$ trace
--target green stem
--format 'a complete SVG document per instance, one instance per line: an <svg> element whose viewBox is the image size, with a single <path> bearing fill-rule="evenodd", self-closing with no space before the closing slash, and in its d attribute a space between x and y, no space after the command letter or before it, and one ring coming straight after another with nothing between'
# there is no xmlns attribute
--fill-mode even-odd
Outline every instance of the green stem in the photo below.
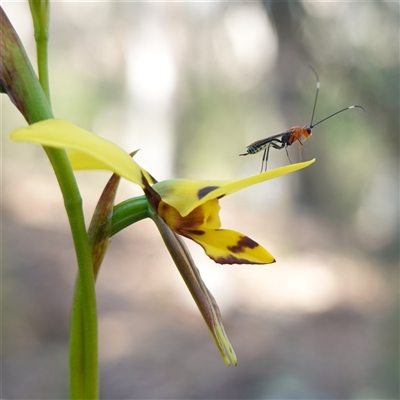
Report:
<svg viewBox="0 0 400 400"><path fill-rule="evenodd" d="M75 284L71 315L70 338L70 351L69 355L70 371L70 399L87 399L86 395L88 386L87 377L85 373L85 353L81 350L85 347L84 338L84 326L85 322L83 316L84 315L82 307L82 286L78 274Z"/></svg>
<svg viewBox="0 0 400 400"><path fill-rule="evenodd" d="M66 193L63 193L65 207L69 218L71 231L78 261L79 273L77 278L71 315L70 368L70 384L71 398L82 399L97 399L99 394L98 354L97 312L94 281L94 277L90 249L82 209L82 201L73 174L58 173L59 160L57 157L57 162L52 164L59 181L61 190L66 189ZM79 341L74 341L73 336L79 333ZM73 182L67 182L68 177L73 178ZM50 159L54 158L46 150ZM69 169L71 164L66 160ZM79 347L73 347L76 343Z"/></svg>
<svg viewBox="0 0 400 400"><path fill-rule="evenodd" d="M79 282L79 275L76 281L73 301L71 321L70 346L71 387L70 394L70 399L79 399L83 398L81 393L85 393L85 382L82 378L86 375L84 369L85 363L84 356L81 350L83 343L83 332L82 305L81 298L82 294L80 280ZM145 218L149 217L149 210L147 200L145 196L141 196L135 198L129 199L115 206L113 210L111 232L111 237L128 226Z"/></svg>
<svg viewBox="0 0 400 400"><path fill-rule="evenodd" d="M111 237L117 233L128 226L145 218L149 218L149 205L147 200L145 196L139 196L141 197L132 198L125 201L115 206L113 211L111 231Z"/></svg>
<svg viewBox="0 0 400 400"><path fill-rule="evenodd" d="M32 0L29 2L34 25L34 35L36 43L39 81L49 103L51 103L50 98L49 76L48 67L48 51L49 29L49 16L50 12L48 0Z"/></svg>
<svg viewBox="0 0 400 400"><path fill-rule="evenodd" d="M82 201L76 181L65 151L51 148L44 148L52 165L62 193L66 210L70 225L77 258L79 273L78 283L77 306L73 308L72 313L77 313L82 322L79 327L82 340L78 349L71 349L71 354L75 355L82 364L78 375L71 366L71 387L76 387L80 389L73 392L81 399L97 399L99 394L98 361L97 313L94 280L91 257L82 208ZM0 65L0 83L29 124L53 118L52 110L35 74L19 38L2 8L0 6L0 19L2 58Z"/></svg>

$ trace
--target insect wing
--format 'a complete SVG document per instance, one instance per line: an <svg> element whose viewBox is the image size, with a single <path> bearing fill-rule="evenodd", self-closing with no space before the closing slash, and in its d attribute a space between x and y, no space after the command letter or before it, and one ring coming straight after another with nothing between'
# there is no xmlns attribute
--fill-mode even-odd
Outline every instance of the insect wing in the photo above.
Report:
<svg viewBox="0 0 400 400"><path fill-rule="evenodd" d="M252 147L259 147L261 148L271 142L275 140L280 139L283 135L287 133L288 132L285 132L271 136L270 137L258 140L250 144L247 148Z"/></svg>

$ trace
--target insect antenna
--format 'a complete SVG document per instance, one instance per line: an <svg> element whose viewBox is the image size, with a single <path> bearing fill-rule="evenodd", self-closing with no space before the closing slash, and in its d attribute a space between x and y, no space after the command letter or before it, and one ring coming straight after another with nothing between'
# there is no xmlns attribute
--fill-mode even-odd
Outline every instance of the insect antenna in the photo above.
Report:
<svg viewBox="0 0 400 400"><path fill-rule="evenodd" d="M319 92L320 84L319 77L315 69L309 64L309 66L313 71L316 77L317 82L316 89L315 101L314 102L312 114L310 125L311 128L312 126L313 120L316 108L317 101Z"/></svg>
<svg viewBox="0 0 400 400"><path fill-rule="evenodd" d="M319 77L317 72L312 65L309 64L309 66L315 74L317 82L315 99L312 114L311 121L309 127L312 129L319 124L332 117L340 113L349 109L356 108L361 108L366 114L366 110L363 107L358 105L354 105L347 107L332 114L313 125L313 121L315 113L318 96L319 92L320 84Z"/></svg>
<svg viewBox="0 0 400 400"><path fill-rule="evenodd" d="M336 115L347 110L355 108L361 108L366 114L366 111L362 106L358 105L354 105L347 107L336 112L321 120L320 121L313 125L311 123L310 128L312 129L319 124Z"/></svg>

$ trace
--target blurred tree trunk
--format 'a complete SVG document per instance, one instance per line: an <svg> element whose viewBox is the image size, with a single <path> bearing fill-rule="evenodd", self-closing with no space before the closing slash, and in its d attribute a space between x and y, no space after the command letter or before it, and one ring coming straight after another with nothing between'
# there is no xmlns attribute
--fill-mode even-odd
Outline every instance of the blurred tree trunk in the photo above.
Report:
<svg viewBox="0 0 400 400"><path fill-rule="evenodd" d="M301 117L297 110L299 102L302 99L297 90L297 86L299 71L303 70L310 62L310 57L307 53L298 28L299 22L305 14L301 3L297 2L277 2L269 0L263 0L263 4L275 28L279 45L278 59L276 65L276 74L279 84L278 91L279 101L285 109L283 110L285 115L297 117Z"/></svg>
<svg viewBox="0 0 400 400"><path fill-rule="evenodd" d="M263 0L263 5L270 18L275 28L278 40L278 55L275 74L277 83L276 92L278 97L277 102L281 104L282 113L285 117L287 124L287 128L296 125L303 125L311 123L308 119L304 121L305 116L302 111L305 107L299 107L303 98L302 94L298 90L298 83L300 72L304 70L312 61L308 52L304 45L299 27L299 22L306 15L302 5L299 1L291 2L284 1L278 2L270 0ZM313 198L312 185L307 185L307 176L311 176L309 171L305 173L296 175L296 179L300 181L295 190L292 194L294 198L293 204L311 204ZM293 161L298 158L292 149Z"/></svg>

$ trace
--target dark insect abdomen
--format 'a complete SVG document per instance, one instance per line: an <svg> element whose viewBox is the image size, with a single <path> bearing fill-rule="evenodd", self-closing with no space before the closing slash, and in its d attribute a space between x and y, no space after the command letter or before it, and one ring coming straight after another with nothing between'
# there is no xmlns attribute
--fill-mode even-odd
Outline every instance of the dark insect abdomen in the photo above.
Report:
<svg viewBox="0 0 400 400"><path fill-rule="evenodd" d="M255 154L259 152L264 149L267 145L268 144L263 144L265 145L251 145L247 147L246 151L250 154Z"/></svg>

